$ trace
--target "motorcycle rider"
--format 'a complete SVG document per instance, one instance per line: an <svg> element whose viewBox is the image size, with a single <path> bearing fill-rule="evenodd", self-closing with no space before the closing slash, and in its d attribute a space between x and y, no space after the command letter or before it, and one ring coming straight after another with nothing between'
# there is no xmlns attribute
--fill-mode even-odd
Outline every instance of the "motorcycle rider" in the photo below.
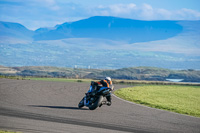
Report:
<svg viewBox="0 0 200 133"><path fill-rule="evenodd" d="M91 84L92 87L90 88L87 94L88 95L92 92L96 90L98 90L102 87L107 87L111 89L112 90L113 90L113 86L111 85L113 85L110 77L106 77L105 79L97 82L92 81ZM107 97L106 95L107 103L105 103L109 106L111 106L112 102L111 101L111 95L110 93Z"/></svg>

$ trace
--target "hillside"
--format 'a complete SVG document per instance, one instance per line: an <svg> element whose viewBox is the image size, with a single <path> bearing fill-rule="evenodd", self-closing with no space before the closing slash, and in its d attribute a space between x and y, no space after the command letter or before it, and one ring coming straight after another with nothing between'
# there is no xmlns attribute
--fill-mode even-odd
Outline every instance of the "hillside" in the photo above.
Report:
<svg viewBox="0 0 200 133"><path fill-rule="evenodd" d="M0 66L0 75L27 76L41 77L45 77L74 78L81 78L98 79L102 79L108 76L112 77L114 79L121 79L136 80L140 80L161 81L166 81L169 79L182 79L183 82L199 82L200 80L200 71L198 70L191 70L193 69L185 70L172 70L160 68L150 67L137 67L125 68L113 70L93 69L64 68L54 67L40 66L34 67L36 66L24 67L8 67Z"/></svg>
<svg viewBox="0 0 200 133"><path fill-rule="evenodd" d="M129 19L112 17L97 16L82 20L73 22L68 22L48 28L40 28L34 31L29 30L21 24L8 22L0 22L0 54L1 52L0 61L0 65L9 66L44 66L67 67L73 68L76 66L80 68L88 68L115 69L140 66L148 66L172 69L200 69L200 30L200 21L149 21L133 20Z"/></svg>
<svg viewBox="0 0 200 133"><path fill-rule="evenodd" d="M189 69L191 70L173 70L160 68L150 67L133 67L129 68L125 68L114 70L109 70L100 72L92 73L91 73L84 77L88 78L92 78L94 77L98 78L102 78L108 75L115 79L122 79L137 80L141 80L160 81L165 81L168 79L182 79L183 82L199 82L200 80L200 71Z"/></svg>
<svg viewBox="0 0 200 133"><path fill-rule="evenodd" d="M113 40L120 41L125 41L129 43L141 42L145 42L157 40L161 40L169 38L174 36L182 32L183 27L182 26L177 24L177 21L141 21L137 20L125 19L113 17L107 17L95 16L97 17L93 17L86 19L70 23L66 23L59 25L58 25L52 29L43 28L37 29L34 36L34 40L55 40L67 38L96 38Z"/></svg>
<svg viewBox="0 0 200 133"><path fill-rule="evenodd" d="M0 21L0 37L16 38L21 39L28 40L32 40L32 35L33 37L34 32L28 29L22 25L18 23L8 22L4 22Z"/></svg>

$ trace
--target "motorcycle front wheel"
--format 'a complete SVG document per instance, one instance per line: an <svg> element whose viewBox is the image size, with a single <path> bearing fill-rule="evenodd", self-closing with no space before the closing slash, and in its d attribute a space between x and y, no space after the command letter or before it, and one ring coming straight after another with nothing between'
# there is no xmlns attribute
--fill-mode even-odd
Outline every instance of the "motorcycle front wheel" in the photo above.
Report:
<svg viewBox="0 0 200 133"><path fill-rule="evenodd" d="M102 102L103 100L103 96L101 94L98 99L97 97L97 100L93 103L90 105L89 104L89 109L91 110L95 110L98 106L99 108L99 106Z"/></svg>
<svg viewBox="0 0 200 133"><path fill-rule="evenodd" d="M84 105L84 98L79 102L78 107L78 108L82 108Z"/></svg>

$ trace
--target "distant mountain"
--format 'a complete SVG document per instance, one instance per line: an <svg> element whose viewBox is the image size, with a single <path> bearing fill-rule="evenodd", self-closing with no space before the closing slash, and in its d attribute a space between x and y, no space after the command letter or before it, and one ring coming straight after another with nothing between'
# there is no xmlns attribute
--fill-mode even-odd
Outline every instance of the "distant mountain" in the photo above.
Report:
<svg viewBox="0 0 200 133"><path fill-rule="evenodd" d="M0 22L0 65L9 66L55 66L60 67L93 68L99 68L114 69L139 66L148 66L175 69L200 69L200 21L148 21L134 20L121 18L100 16L98 16L69 23L68 22L48 28L40 28L34 31L29 30L21 24L8 22Z"/></svg>
<svg viewBox="0 0 200 133"><path fill-rule="evenodd" d="M22 25L18 23L6 22L4 22L0 21L0 36L2 36L12 38L18 38L27 40L28 39L32 39L32 37L34 33L35 32L28 29Z"/></svg>
<svg viewBox="0 0 200 133"><path fill-rule="evenodd" d="M177 21L143 21L128 19L112 17L96 16L97 17L93 17L86 19L70 23L66 23L59 25L58 25L52 29L42 28L39 29L35 31L34 40L55 40L67 38L96 38L113 40L120 41L125 41L131 43L139 42L143 42L166 39L174 36L182 32L183 28L181 25L177 24Z"/></svg>

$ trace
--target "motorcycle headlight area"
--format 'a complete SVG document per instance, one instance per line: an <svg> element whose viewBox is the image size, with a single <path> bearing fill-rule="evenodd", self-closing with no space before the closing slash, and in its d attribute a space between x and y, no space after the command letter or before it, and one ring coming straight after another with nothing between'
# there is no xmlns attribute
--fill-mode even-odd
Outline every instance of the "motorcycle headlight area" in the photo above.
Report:
<svg viewBox="0 0 200 133"><path fill-rule="evenodd" d="M109 94L111 92L108 90L106 90L102 92L104 95Z"/></svg>

